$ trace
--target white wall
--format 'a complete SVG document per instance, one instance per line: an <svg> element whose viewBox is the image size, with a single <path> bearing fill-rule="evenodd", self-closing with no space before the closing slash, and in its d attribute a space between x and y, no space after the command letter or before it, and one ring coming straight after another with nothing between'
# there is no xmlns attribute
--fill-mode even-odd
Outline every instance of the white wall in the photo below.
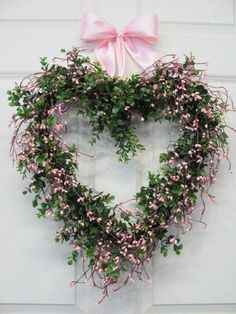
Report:
<svg viewBox="0 0 236 314"><path fill-rule="evenodd" d="M0 313L10 312L17 313L99 313L103 314L184 313L236 313L236 248L235 244L236 234L235 188L236 184L236 135L229 131L231 156L233 174L229 174L226 162L222 163L216 186L213 192L217 198L217 204L208 203L204 220L209 225L205 230L201 224L195 224L192 232L186 235L184 242L184 252L178 257L171 253L166 260L158 254L150 269L153 284L149 285L138 282L129 285L97 308L94 304L100 294L89 284L72 289L67 286L76 276L78 270L66 265L66 257L71 253L68 247L54 243L54 237L57 225L50 221L38 220L31 206L30 197L26 197L21 194L25 184L13 168L8 155L11 132L8 127L8 122L13 111L7 107L6 91L27 74L39 70L38 56L54 57L59 54L60 47L68 49L79 44L80 20L83 12L93 12L106 19L118 27L122 27L133 18L148 13L156 13L159 17L159 42L156 48L159 56L172 53L182 56L191 52L201 61L209 61L209 82L214 85L225 86L236 103L236 44L235 1L231 0L109 0L10 0L0 0L0 123L1 127L0 174L0 208L1 212L0 229ZM77 121L71 116L70 121L74 128L69 131L69 140L74 141L81 146L81 150L96 153L100 164L81 158L81 175L83 182L91 183L100 189L114 193L121 199L125 199L130 195L134 194L138 187L145 182L147 170L156 167L157 154L166 149L169 140L168 135L169 126L145 125L138 133L148 149L127 166L117 164L112 141L105 135L100 143L93 148L87 146L88 130L85 122ZM235 114L228 114L227 119L235 128ZM78 137L72 130L76 130L82 135ZM129 71L134 68L130 62ZM104 173L105 166L109 170Z"/></svg>

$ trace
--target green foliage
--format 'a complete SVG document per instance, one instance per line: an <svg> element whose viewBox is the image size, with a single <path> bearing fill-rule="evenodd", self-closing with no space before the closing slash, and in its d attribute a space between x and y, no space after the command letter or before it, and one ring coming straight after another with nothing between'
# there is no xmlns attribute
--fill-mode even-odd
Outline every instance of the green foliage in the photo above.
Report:
<svg viewBox="0 0 236 314"><path fill-rule="evenodd" d="M85 277L93 278L95 272L104 279L104 288L118 281L123 270L140 275L140 271L153 254L157 244L163 256L167 256L170 245L178 256L183 247L176 235L168 235L169 227L175 225L178 234L182 233L186 226L191 224L191 215L196 205L198 193L207 194L218 170L215 160L219 161L219 156L227 151L227 136L225 129L224 115L227 110L227 102L220 93L212 93L206 84L200 82L201 71L196 69L193 56L187 57L183 64L175 60L157 62L154 68L140 75L136 74L126 79L111 77L102 69L99 63L90 61L88 57L81 56L79 49L73 47L72 51L60 50L65 56L65 64L50 64L46 57L40 58L42 73L30 76L28 83L24 81L8 93L9 105L16 108L13 120L15 131L12 141L12 151L17 157L17 169L24 179L30 172L31 178L29 186L22 194L33 193L32 206L38 209L38 218L49 216L61 224L56 237L57 242L69 241L73 247L72 253L68 258L68 265L75 264L80 256L87 260L90 277L85 273ZM72 103L77 105L77 114L87 118L92 129L91 144L99 140L101 133L108 132L114 142L119 161L126 163L146 147L140 142L135 130L147 121L160 121L164 119L179 123L181 135L177 141L169 146L167 151L158 156L161 164L160 173L149 172L147 185L141 187L134 197L136 201L136 213L125 208L122 203L114 205L114 196L108 193L98 192L79 182L77 178L77 150L76 146L63 144L60 137L67 127L60 118Z"/></svg>

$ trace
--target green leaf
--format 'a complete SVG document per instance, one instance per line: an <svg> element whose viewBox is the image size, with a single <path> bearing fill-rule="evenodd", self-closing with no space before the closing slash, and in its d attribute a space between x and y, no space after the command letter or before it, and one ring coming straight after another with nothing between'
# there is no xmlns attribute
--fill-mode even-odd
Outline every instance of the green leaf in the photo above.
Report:
<svg viewBox="0 0 236 314"><path fill-rule="evenodd" d="M130 221L130 217L128 213L124 212L121 212L121 218L126 221L129 222Z"/></svg>
<svg viewBox="0 0 236 314"><path fill-rule="evenodd" d="M115 114L119 112L119 108L115 107L113 108L112 109L112 113Z"/></svg>
<svg viewBox="0 0 236 314"><path fill-rule="evenodd" d="M38 200L35 198L32 202L32 204L34 208L38 206Z"/></svg>
<svg viewBox="0 0 236 314"><path fill-rule="evenodd" d="M46 121L46 123L48 126L52 126L56 124L57 120L56 117L52 116L49 116Z"/></svg>
<svg viewBox="0 0 236 314"><path fill-rule="evenodd" d="M177 255L180 255L181 251L183 248L183 244L178 244L180 245L175 244L174 246L174 250Z"/></svg>
<svg viewBox="0 0 236 314"><path fill-rule="evenodd" d="M163 245L161 248L161 252L165 258L168 254L168 249L167 245Z"/></svg>

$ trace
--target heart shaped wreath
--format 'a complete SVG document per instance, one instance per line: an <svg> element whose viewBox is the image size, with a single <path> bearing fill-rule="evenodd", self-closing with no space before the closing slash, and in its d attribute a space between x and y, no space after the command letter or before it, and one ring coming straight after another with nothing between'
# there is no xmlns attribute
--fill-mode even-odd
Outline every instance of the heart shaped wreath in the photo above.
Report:
<svg viewBox="0 0 236 314"><path fill-rule="evenodd" d="M66 58L57 58L66 63L55 62L50 66L45 57L41 58L42 72L31 75L9 92L9 104L17 108L12 120L15 127L10 154L17 160L17 168L25 178L28 173L33 174L29 186L23 193L34 192L33 206L38 208L38 217L49 216L61 223L55 241L69 241L74 248L68 260L69 265L76 262L78 257L82 257L83 271L82 275L74 284L91 278L95 286L103 288L103 298L108 295L108 287L118 282L122 271L127 272L127 278L121 286L129 281L135 273L141 279L145 269L145 262L149 261L157 246L166 257L170 244L178 255L181 250L180 235L191 229L192 221L191 215L196 206L197 195L202 198L204 211L204 196L213 197L207 192L215 180L221 158L228 158L227 136L224 115L227 111L228 96L225 90L215 91L201 81L205 71L197 68L193 57L186 57L183 64L173 56L162 58L141 74L135 74L124 80L117 77L110 77L97 62L93 62L87 57L82 56L79 49L75 48L71 51L62 51ZM98 141L100 133L106 130L114 140L120 162L126 162L140 150L144 149L135 133L135 122L138 118L144 121L160 121L164 119L178 122L181 134L180 138L164 153L160 154L161 173L148 173L149 183L135 195L136 211L124 209L121 203L114 205L114 196L98 192L92 188L81 184L76 175L79 152L74 145L67 146L61 139L62 133L66 131L66 125L63 121L63 115L73 103L76 107L77 113L87 117L92 128L92 142ZM170 235L169 227L175 225L177 232Z"/></svg>

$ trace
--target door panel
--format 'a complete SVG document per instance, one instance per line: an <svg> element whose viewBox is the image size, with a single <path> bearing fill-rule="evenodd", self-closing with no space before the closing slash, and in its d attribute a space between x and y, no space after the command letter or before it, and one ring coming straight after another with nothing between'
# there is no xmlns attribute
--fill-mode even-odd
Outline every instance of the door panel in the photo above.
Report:
<svg viewBox="0 0 236 314"><path fill-rule="evenodd" d="M7 105L6 90L13 87L15 81L20 81L25 75L39 70L39 56L55 57L61 48L69 49L73 46L79 46L79 36L80 20L83 13L89 11L95 13L121 28L134 18L147 13L156 13L159 17L159 41L156 48L159 57L169 53L175 53L181 57L192 52L200 62L209 61L208 78L209 84L216 86L225 86L236 103L236 46L235 1L231 0L122 0L118 1L112 0L53 0L49 1L23 0L0 0L0 102L1 143L0 182L1 215L0 224L0 313L80 313L91 314L95 312L103 314L186 313L236 313L236 247L234 243L236 236L235 226L236 216L235 208L236 164L236 135L229 131L230 150L233 173L229 174L227 162L222 162L217 182L212 191L217 200L216 204L208 203L204 218L207 228L202 224L195 223L192 231L183 238L184 250L179 257L171 253L167 258L162 257L158 252L148 268L152 283L135 281L108 298L102 305L96 305L96 301L100 299L100 292L89 283L71 289L68 284L80 274L80 264L76 267L68 267L65 260L70 253L70 248L66 245L55 244L54 239L58 225L50 220L39 220L31 206L30 197L23 196L21 192L26 184L15 171L8 155L10 138L12 131L7 127L12 111ZM88 123L70 111L67 117L69 128L65 140L76 143L81 151L97 156L97 161L81 156L79 173L82 183L92 185L99 190L115 194L117 202L128 199L146 182L147 171L158 169L158 155L165 150L169 143L170 131L173 138L178 136L177 126L168 123L156 124L138 124L137 132L146 149L127 165L118 164L112 139L105 133L100 142L92 147L88 145L89 133ZM127 57L127 75L140 70ZM235 127L235 115L228 113L227 118L228 124ZM195 218L199 218L199 213L195 212Z"/></svg>

